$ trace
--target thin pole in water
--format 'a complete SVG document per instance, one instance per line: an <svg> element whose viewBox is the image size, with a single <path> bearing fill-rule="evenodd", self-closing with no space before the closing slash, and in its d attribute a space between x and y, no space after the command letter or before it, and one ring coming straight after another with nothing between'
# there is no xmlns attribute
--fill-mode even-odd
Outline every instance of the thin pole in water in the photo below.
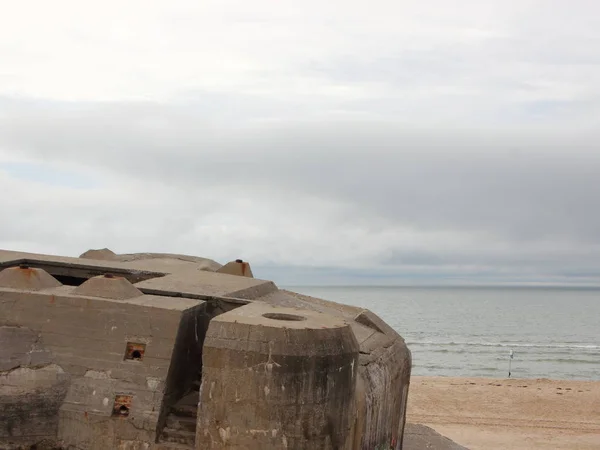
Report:
<svg viewBox="0 0 600 450"><path fill-rule="evenodd" d="M511 365L514 354L513 350L510 350L509 357L509 365L508 376L510 379L511 375Z"/></svg>

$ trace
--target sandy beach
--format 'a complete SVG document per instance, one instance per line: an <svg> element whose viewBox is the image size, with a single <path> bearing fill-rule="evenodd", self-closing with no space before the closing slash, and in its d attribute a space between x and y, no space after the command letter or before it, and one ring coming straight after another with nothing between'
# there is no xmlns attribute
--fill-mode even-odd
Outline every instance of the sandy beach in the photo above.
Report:
<svg viewBox="0 0 600 450"><path fill-rule="evenodd" d="M412 377L407 416L408 422L425 424L471 450L518 449L543 449L600 450L600 382L532 379L451 378L447 377Z"/></svg>

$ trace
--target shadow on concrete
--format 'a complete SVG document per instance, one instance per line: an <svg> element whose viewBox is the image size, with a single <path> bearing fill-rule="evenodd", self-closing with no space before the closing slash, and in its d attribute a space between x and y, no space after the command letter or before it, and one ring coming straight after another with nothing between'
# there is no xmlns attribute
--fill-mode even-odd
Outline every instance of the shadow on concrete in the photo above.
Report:
<svg viewBox="0 0 600 450"><path fill-rule="evenodd" d="M403 445L403 450L468 450L467 448L458 444L438 433L431 428L424 425L418 424L406 423Z"/></svg>

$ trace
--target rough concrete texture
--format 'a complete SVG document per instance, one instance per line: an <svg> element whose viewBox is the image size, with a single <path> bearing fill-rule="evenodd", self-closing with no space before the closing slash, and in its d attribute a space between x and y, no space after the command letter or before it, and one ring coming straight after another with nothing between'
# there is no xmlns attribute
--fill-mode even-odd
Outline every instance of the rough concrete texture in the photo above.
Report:
<svg viewBox="0 0 600 450"><path fill-rule="evenodd" d="M8 372L21 367L41 367L50 364L52 360L52 356L49 351L42 346L40 342L40 336L29 328L10 326L0 326L0 357L0 373Z"/></svg>
<svg viewBox="0 0 600 450"><path fill-rule="evenodd" d="M61 283L44 271L39 269L24 266L22 267L14 267L8 268L0 272L0 287L7 288L36 291L61 286Z"/></svg>
<svg viewBox="0 0 600 450"><path fill-rule="evenodd" d="M279 308L256 302L219 316L210 322L204 346L204 366L196 442L197 448L230 449L298 448L307 449L323 449L327 448L354 449L355 393L358 364L358 345L350 327L340 318L305 310Z"/></svg>
<svg viewBox="0 0 600 450"><path fill-rule="evenodd" d="M58 411L66 394L70 376L59 366L51 363L52 355L40 342L39 335L30 329L21 327L0 326L0 449L27 448L43 440L55 441L58 422Z"/></svg>
<svg viewBox="0 0 600 450"><path fill-rule="evenodd" d="M160 267L165 267L165 265L176 264L193 264L196 270L209 271L216 272L222 265L211 259L201 257L178 254L164 253L135 253L133 254L124 254L116 255L116 259L123 262L143 262L146 264L154 262Z"/></svg>
<svg viewBox="0 0 600 450"><path fill-rule="evenodd" d="M160 254L110 255L107 250L86 252L81 259L0 250L0 279L26 279L19 265L30 266L44 283L0 285L0 400L12 413L0 420L0 449L18 445L59 445L72 449L138 449L155 450L219 448L354 449L401 449L412 356L401 337L378 317L367 310L280 290L273 282L250 277L251 272L218 273L222 266L214 261L182 255ZM49 417L48 425L41 426L41 417ZM108 272L116 278L101 277Z"/></svg>
<svg viewBox="0 0 600 450"><path fill-rule="evenodd" d="M81 296L98 297L110 299L117 299L121 300L133 298L143 295L136 287L123 277L115 276L108 274L103 276L93 277L74 289L73 293Z"/></svg>
<svg viewBox="0 0 600 450"><path fill-rule="evenodd" d="M403 450L468 450L468 449L450 440L429 427L419 424L408 424L407 422L404 439L404 446Z"/></svg>
<svg viewBox="0 0 600 450"><path fill-rule="evenodd" d="M146 264L156 262L158 267L165 267L165 265L174 264L193 263L197 270L202 270L216 272L222 265L210 259L186 255L165 253L150 253L124 254L118 255L109 249L105 248L103 249L91 249L81 254L79 258L86 259L127 262L136 261L144 261Z"/></svg>
<svg viewBox="0 0 600 450"><path fill-rule="evenodd" d="M0 374L0 381L1 385L0 393L0 449L28 448L42 441L52 442L56 447L56 436L59 419L58 413L68 388L70 378L59 365L52 364L36 368L19 368L7 373Z"/></svg>
<svg viewBox="0 0 600 450"><path fill-rule="evenodd" d="M91 249L87 251L80 255L80 258L96 260L117 260L117 255L108 248L104 248L102 249Z"/></svg>
<svg viewBox="0 0 600 450"><path fill-rule="evenodd" d="M189 333L191 326L183 317L202 318L206 302L175 297L168 302L162 297L142 295L132 299L91 298L107 292L100 285L100 292L86 291L87 297L78 296L75 287L63 286L42 291L0 290L0 317L2 346L0 400L11 414L0 420L0 448L16 445L28 447L42 440L54 439L55 446L83 449L136 448L144 443L148 448L154 444L162 410L174 402L165 386L175 384L185 388L185 383L169 383L169 377L187 380L188 388L197 376L201 359L201 352L197 337ZM119 394L131 397L127 417L113 415L115 399ZM55 387L45 385L48 367L55 367L63 376ZM127 348L130 343L139 344L145 350L140 359L127 359ZM22 386L16 385L12 374L19 374ZM180 333L183 340L177 348L177 340ZM172 357L176 348L182 357ZM39 426L42 420L48 422L46 427Z"/></svg>
<svg viewBox="0 0 600 450"><path fill-rule="evenodd" d="M368 310L315 298L287 291L277 291L257 299L273 305L283 305L290 307L302 308L344 318L350 325L359 344L360 353L357 386L357 405L358 409L356 429L362 440L360 448L371 449L386 445L390 448L401 448L411 367L411 355L404 341L393 329L377 316Z"/></svg>

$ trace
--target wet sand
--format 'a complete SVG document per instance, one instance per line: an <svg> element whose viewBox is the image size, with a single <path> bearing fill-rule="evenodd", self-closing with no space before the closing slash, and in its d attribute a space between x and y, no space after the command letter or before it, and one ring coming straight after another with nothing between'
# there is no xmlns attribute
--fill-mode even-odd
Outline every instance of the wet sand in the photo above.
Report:
<svg viewBox="0 0 600 450"><path fill-rule="evenodd" d="M519 449L543 449L600 450L600 382L551 380L545 379L506 379L427 377L411 377L407 417L408 422L424 424L471 450Z"/></svg>

